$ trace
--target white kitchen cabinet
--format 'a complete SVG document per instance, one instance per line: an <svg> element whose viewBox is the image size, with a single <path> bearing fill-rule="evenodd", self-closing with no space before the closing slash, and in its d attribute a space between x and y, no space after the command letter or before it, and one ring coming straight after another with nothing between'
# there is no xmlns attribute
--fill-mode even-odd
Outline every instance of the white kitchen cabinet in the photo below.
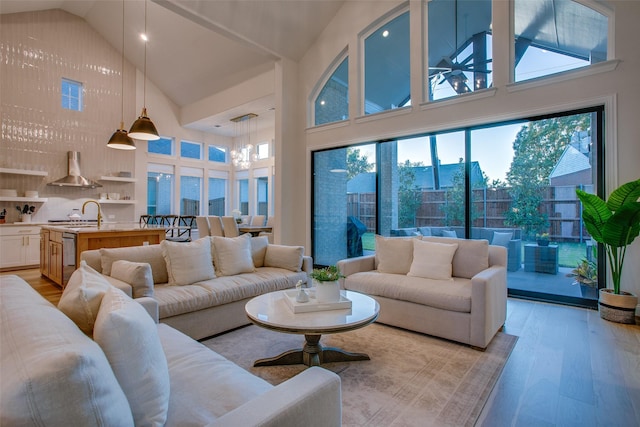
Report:
<svg viewBox="0 0 640 427"><path fill-rule="evenodd" d="M40 261L40 226L13 226L9 225L0 227L0 269L20 268L39 265Z"/></svg>

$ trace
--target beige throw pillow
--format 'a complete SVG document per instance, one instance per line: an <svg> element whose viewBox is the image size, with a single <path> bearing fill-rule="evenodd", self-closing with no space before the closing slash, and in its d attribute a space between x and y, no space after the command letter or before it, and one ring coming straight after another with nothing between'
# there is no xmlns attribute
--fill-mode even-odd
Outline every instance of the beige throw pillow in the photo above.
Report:
<svg viewBox="0 0 640 427"><path fill-rule="evenodd" d="M423 237L421 240L439 243L457 244L458 248L455 253L452 263L453 267L452 275L456 277L465 278L471 278L480 272L489 268L489 258L488 241L481 239L454 239L439 237Z"/></svg>
<svg viewBox="0 0 640 427"><path fill-rule="evenodd" d="M304 249L302 246L293 246L269 244L267 247L265 256L264 265L266 267L273 267L286 269L295 272L301 271L302 263L303 263Z"/></svg>
<svg viewBox="0 0 640 427"><path fill-rule="evenodd" d="M168 274L168 281L169 285L188 285L197 282L215 278L215 274L211 259L211 245L209 237L205 237L188 243L174 242L163 240L161 243L162 253L166 263Z"/></svg>
<svg viewBox="0 0 640 427"><path fill-rule="evenodd" d="M131 285L133 298L148 297L154 297L154 286L151 265L147 263L132 262L123 260L119 260L112 263L111 277L118 279Z"/></svg>
<svg viewBox="0 0 640 427"><path fill-rule="evenodd" d="M136 426L164 426L167 418L170 392L170 382L167 362L155 323L143 307L121 291L112 287L103 298L94 328L94 339L103 350L115 375L129 402Z"/></svg>
<svg viewBox="0 0 640 427"><path fill-rule="evenodd" d="M86 261L82 260L80 267L71 276L65 288L57 307L72 320L86 334L90 336L93 332L94 325L101 301L104 295L111 287L107 279L95 270L87 265Z"/></svg>
<svg viewBox="0 0 640 427"><path fill-rule="evenodd" d="M413 261L407 275L439 280L452 280L452 259L458 247L458 244L451 244L435 243L414 239L413 244Z"/></svg>
<svg viewBox="0 0 640 427"><path fill-rule="evenodd" d="M153 279L155 284L163 284L168 282L168 275L166 263L162 254L162 249L160 244L154 244L156 245L113 248L106 248L100 249L102 273L111 277L111 270L113 262L120 260L125 260L133 262L145 262L150 264L152 269Z"/></svg>
<svg viewBox="0 0 640 427"><path fill-rule="evenodd" d="M250 273L255 271L252 255L251 246L251 234L244 234L240 236L231 238L226 237L214 236L211 239L214 267L218 276L230 276L243 273Z"/></svg>
<svg viewBox="0 0 640 427"><path fill-rule="evenodd" d="M398 237L385 237L377 235L375 237L376 250L375 252L376 268L379 272L397 274L407 274L411 267L413 256L413 240L417 240L413 237L408 238Z"/></svg>
<svg viewBox="0 0 640 427"><path fill-rule="evenodd" d="M263 266L267 247L269 243L268 237L264 236L260 236L256 237L251 237L251 249L253 262L255 269Z"/></svg>

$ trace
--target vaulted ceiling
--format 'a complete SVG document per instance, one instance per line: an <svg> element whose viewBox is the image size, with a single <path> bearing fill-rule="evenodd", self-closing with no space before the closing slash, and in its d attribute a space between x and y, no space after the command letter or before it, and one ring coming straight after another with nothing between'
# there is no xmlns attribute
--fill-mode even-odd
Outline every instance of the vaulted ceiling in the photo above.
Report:
<svg viewBox="0 0 640 427"><path fill-rule="evenodd" d="M272 69L275 61L281 57L297 61L302 57L346 0L148 0L147 5L147 77L170 99L181 108ZM122 51L123 2L115 0L1 0L0 13L5 14L58 8L83 18L117 50ZM124 5L125 57L141 71L144 67L144 50L140 35L144 30L145 1L140 0L125 0ZM229 106L228 110L208 119L206 123L224 122L231 118L259 108L267 115L273 101L262 99L245 105ZM223 130L212 128L203 130L225 134Z"/></svg>

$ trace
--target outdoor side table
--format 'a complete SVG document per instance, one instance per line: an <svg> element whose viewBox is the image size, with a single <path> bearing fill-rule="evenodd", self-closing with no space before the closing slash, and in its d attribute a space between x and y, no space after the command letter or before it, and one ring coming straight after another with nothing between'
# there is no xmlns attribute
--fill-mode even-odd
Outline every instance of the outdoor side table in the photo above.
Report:
<svg viewBox="0 0 640 427"><path fill-rule="evenodd" d="M524 269L525 272L535 272L551 274L558 274L558 255L559 257L558 245L540 246L536 244L525 244Z"/></svg>

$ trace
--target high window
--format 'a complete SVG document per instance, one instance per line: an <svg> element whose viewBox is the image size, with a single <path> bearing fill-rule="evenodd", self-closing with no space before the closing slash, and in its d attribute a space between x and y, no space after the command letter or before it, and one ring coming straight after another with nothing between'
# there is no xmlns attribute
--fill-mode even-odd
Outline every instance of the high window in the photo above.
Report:
<svg viewBox="0 0 640 427"><path fill-rule="evenodd" d="M170 165L156 164L148 163L147 186L147 213L150 215L165 215L172 214L173 210L174 181L174 167Z"/></svg>
<svg viewBox="0 0 640 427"><path fill-rule="evenodd" d="M607 60L608 17L584 5L572 0L514 0L515 62L515 81L521 81L582 67Z"/></svg>
<svg viewBox="0 0 640 427"><path fill-rule="evenodd" d="M334 122L347 119L349 115L348 108L349 107L348 100L349 93L348 92L348 57L345 57L338 65L320 91L315 99L314 106L315 125L320 125L325 123Z"/></svg>
<svg viewBox="0 0 640 427"><path fill-rule="evenodd" d="M430 0L428 4L428 84L429 100L436 100L455 96L491 87L492 82L492 55L491 32L492 13L491 0Z"/></svg>
<svg viewBox="0 0 640 427"><path fill-rule="evenodd" d="M364 39L364 114L370 114L405 106L410 104L410 35L409 12L405 12L381 25Z"/></svg>
<svg viewBox="0 0 640 427"><path fill-rule="evenodd" d="M173 155L174 151L174 142L173 138L162 137L157 140L148 141L147 148L148 153L160 154L169 156Z"/></svg>
<svg viewBox="0 0 640 427"><path fill-rule="evenodd" d="M180 153L181 157L186 158L200 160L204 157L202 152L203 148L201 143L191 142L182 140L181 143Z"/></svg>
<svg viewBox="0 0 640 427"><path fill-rule="evenodd" d="M78 111L82 111L83 107L83 87L82 83L68 79L62 78L61 83L61 104L62 108Z"/></svg>
<svg viewBox="0 0 640 427"><path fill-rule="evenodd" d="M216 162L225 163L227 160L226 154L227 152L227 148L213 145L208 145L208 160L212 162Z"/></svg>

